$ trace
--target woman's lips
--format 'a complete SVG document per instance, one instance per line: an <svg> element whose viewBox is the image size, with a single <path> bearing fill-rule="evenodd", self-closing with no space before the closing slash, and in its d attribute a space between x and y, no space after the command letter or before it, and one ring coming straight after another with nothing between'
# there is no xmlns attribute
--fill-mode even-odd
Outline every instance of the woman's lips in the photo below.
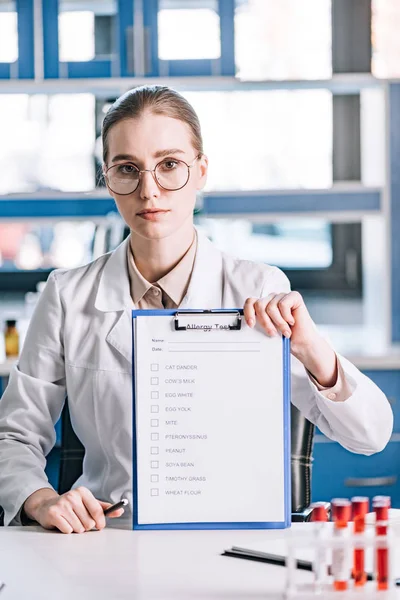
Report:
<svg viewBox="0 0 400 600"><path fill-rule="evenodd" d="M163 217L165 215L169 213L169 211L167 210L158 210L157 209L153 210L145 211L138 213L138 216L146 220L152 221L156 221Z"/></svg>

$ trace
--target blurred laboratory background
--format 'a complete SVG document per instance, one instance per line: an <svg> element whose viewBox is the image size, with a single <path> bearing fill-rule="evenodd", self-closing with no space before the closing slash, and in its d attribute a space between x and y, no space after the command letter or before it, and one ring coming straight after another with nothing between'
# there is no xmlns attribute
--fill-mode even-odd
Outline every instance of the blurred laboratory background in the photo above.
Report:
<svg viewBox="0 0 400 600"><path fill-rule="evenodd" d="M354 492L397 494L400 506L400 423L398 415L400 395L400 245L400 0L0 0L0 328L0 376L4 390L16 349L6 352L6 337L18 336L20 350L31 314L51 269L77 267L116 247L128 233L101 179L101 124L108 107L122 92L144 83L169 84L187 97L199 114L210 168L206 190L198 197L195 222L220 248L241 257L277 265L287 274L294 288L303 294L314 320L338 349L378 383L388 395L395 411L395 433L386 451L370 459L351 455L318 432L315 437L313 495L316 500L350 495ZM337 465L329 481L318 468L326 459Z"/></svg>

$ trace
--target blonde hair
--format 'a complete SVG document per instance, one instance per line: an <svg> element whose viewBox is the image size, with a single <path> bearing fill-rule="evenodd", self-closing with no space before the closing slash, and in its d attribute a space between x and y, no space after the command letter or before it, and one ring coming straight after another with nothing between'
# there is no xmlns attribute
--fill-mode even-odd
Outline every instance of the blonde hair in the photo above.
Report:
<svg viewBox="0 0 400 600"><path fill-rule="evenodd" d="M185 123L189 126L191 134L191 140L195 150L199 154L203 154L203 143L200 124L197 114L189 102L180 94L174 90L166 86L155 85L153 86L143 86L130 90L117 99L108 111L104 119L102 129L103 155L103 160L106 165L108 154L108 138L110 130L115 124L125 120L139 117L146 111L159 115L164 115L181 121Z"/></svg>

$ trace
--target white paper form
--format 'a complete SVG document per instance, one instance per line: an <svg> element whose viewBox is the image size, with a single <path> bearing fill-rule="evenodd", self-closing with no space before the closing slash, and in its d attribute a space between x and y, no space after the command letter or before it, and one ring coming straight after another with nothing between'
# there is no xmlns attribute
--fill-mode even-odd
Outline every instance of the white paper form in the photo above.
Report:
<svg viewBox="0 0 400 600"><path fill-rule="evenodd" d="M269 338L261 329L250 329L244 322L240 330L220 329L233 321L233 316L219 313L211 316L185 315L185 321L192 329L174 331L172 316L139 316L134 319L135 396L137 492L137 524L281 522L285 520L285 476L282 337Z"/></svg>

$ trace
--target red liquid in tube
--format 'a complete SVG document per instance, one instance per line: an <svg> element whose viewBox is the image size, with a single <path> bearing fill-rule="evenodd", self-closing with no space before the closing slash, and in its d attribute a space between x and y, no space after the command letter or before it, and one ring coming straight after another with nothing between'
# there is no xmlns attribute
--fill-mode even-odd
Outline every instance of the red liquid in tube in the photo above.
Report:
<svg viewBox="0 0 400 600"><path fill-rule="evenodd" d="M334 548L332 552L332 572L334 580L333 584L336 591L344 591L348 589L348 584L350 577L351 566L350 563L349 551L346 545L346 540L348 533L348 525L351 515L351 504L349 500L345 499L332 499L332 518L334 522L334 536L337 538L343 538L343 548Z"/></svg>
<svg viewBox="0 0 400 600"><path fill-rule="evenodd" d="M383 536L383 539L378 541L378 546L376 550L376 572L377 590L387 590L389 587L389 553L387 545L385 541L388 531L389 505L383 501L381 502L375 501L374 508L376 519L376 536Z"/></svg>
<svg viewBox="0 0 400 600"><path fill-rule="evenodd" d="M352 497L352 516L354 524L354 535L363 534L365 530L365 516L368 512L369 508L369 499L366 497ZM364 586L367 580L367 576L365 570L365 552L364 548L355 547L354 551L353 562L353 568L352 573L355 587L360 587Z"/></svg>

